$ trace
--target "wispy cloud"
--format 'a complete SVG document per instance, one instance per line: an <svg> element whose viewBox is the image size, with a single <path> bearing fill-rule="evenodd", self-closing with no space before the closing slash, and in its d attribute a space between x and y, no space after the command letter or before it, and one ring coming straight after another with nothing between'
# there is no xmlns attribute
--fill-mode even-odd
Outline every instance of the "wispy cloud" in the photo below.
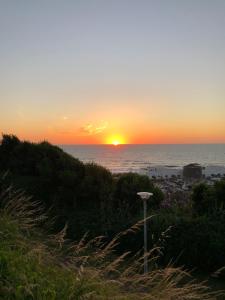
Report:
<svg viewBox="0 0 225 300"><path fill-rule="evenodd" d="M108 126L108 122L104 122L106 121L103 122L99 124L87 123L89 124L87 124L82 127L81 127L80 131L84 134L91 135L95 135L101 133L106 130Z"/></svg>

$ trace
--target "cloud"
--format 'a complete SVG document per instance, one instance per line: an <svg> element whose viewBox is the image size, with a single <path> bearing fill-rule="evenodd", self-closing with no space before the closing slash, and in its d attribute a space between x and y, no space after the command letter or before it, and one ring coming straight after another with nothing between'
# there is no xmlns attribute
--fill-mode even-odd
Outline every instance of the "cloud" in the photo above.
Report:
<svg viewBox="0 0 225 300"><path fill-rule="evenodd" d="M108 126L108 122L103 122L99 124L95 124L91 123L84 125L86 126L81 127L80 131L85 134L90 135L95 135L101 133L106 130Z"/></svg>

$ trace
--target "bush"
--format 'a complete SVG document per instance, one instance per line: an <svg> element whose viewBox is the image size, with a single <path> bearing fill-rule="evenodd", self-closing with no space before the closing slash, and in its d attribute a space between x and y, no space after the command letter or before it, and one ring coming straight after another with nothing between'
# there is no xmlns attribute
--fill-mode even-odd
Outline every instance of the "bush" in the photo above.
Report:
<svg viewBox="0 0 225 300"><path fill-rule="evenodd" d="M164 240L163 247L163 255L161 261L164 265L172 260L178 265L184 265L189 268L196 268L203 271L209 272L213 272L222 267L225 266L225 218L225 212L220 212L206 216L193 216L171 212L160 211L158 215L153 218L151 222L149 236L154 233L153 243L159 238L161 233L170 227L168 234L169 237Z"/></svg>
<svg viewBox="0 0 225 300"><path fill-rule="evenodd" d="M199 215L210 214L215 212L216 211L221 211L225 210L225 180L222 180L217 182L212 186L206 185L208 184L203 183L196 185L193 189L192 196L193 208L195 212Z"/></svg>
<svg viewBox="0 0 225 300"><path fill-rule="evenodd" d="M163 199L163 195L161 191L153 185L151 181L148 176L134 173L127 173L120 176L116 182L115 186L114 199L114 205L115 215L117 215L118 221L116 222L121 223L121 228L126 228L128 227L138 220L142 219L143 209L143 203L137 193L141 191L153 192L153 196L148 204L149 208L159 208L160 204Z"/></svg>
<svg viewBox="0 0 225 300"><path fill-rule="evenodd" d="M158 207L163 196L160 190L154 187L152 183L147 176L132 173L123 175L116 180L106 168L93 164L84 164L80 161L64 152L58 147L52 145L47 142L38 143L38 144L20 141L16 136L4 135L0 147L0 170L4 172L8 171L7 181L12 183L18 188L23 188L37 200L41 199L46 208L51 208L51 214L58 217L54 228L59 231L67 222L68 226L68 236L72 238L79 238L88 231L91 237L101 234L110 236L127 227L140 218L141 202L137 197L136 193L141 190L153 191L154 195L151 202L154 207Z"/></svg>
<svg viewBox="0 0 225 300"><path fill-rule="evenodd" d="M131 300L138 299L160 300L175 299L203 299L207 300L216 299L216 293L209 293L208 288L203 284L192 282L188 279L189 274L179 268L168 267L164 269L154 269L147 275L142 275L138 272L143 268L137 256L132 264L124 264L126 253L112 260L112 250L116 239L108 244L102 244L100 238L87 242L83 239L79 243L71 244L65 240L65 229L55 235L47 236L40 227L45 216L41 215L37 203L33 203L21 194L11 190L7 190L0 196L1 204L3 199L5 204L0 210L0 299L31 300L66 300L71 299L75 300L90 299L94 300L117 299Z"/></svg>

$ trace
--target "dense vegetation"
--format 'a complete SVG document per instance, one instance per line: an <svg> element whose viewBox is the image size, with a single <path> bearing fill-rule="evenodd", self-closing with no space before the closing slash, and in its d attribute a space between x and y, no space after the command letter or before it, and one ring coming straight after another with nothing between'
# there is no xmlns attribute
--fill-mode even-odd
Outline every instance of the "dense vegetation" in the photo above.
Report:
<svg viewBox="0 0 225 300"><path fill-rule="evenodd" d="M40 200L49 211L49 216L56 217L54 231L59 231L67 224L67 237L73 240L77 240L87 232L90 238L100 235L104 235L108 241L119 232L130 227L142 218L142 204L135 193L145 190L153 192L154 196L149 207L148 215L155 215L149 222L149 248L156 246L160 242L163 254L159 263L165 265L172 260L179 265L184 265L189 268L197 268L208 272L213 272L225 266L225 181L216 182L214 186L203 184L198 185L194 188L189 202L182 206L175 204L168 207L161 206L163 195L161 191L153 185L147 176L129 173L114 177L106 168L93 164L85 164L65 153L61 149L46 142L38 143L38 144L21 141L16 136L4 135L0 146L0 170L2 174L8 173L1 185L0 189L12 183L15 187L23 189L36 200ZM143 247L143 234L141 229L138 233L121 238L120 243L117 247L118 253L129 250L134 253ZM161 241L161 233L167 231L166 237Z"/></svg>
<svg viewBox="0 0 225 300"><path fill-rule="evenodd" d="M56 223L59 230L67 223L69 236L73 238L78 238L88 231L91 237L101 234L108 236L118 232L130 226L140 219L142 204L138 198L136 193L143 190L154 192L154 197L151 205L157 208L164 196L159 189L154 187L148 177L130 173L116 178L106 169L100 166L93 164L85 164L62 151L61 149L46 142L43 142L38 144L21 141L15 136L8 135L4 135L0 147L0 171L3 173L8 172L6 179L16 187L24 189L26 192L44 203L46 208L51 208L52 215L57 217Z"/></svg>
<svg viewBox="0 0 225 300"><path fill-rule="evenodd" d="M155 218L151 225L152 232L157 236L164 230L170 226L172 227L169 233L170 238L168 238L165 244L164 257L164 261L167 262L172 258L180 265L185 265L190 268L197 268L204 271L214 272L218 269L225 266L225 180L222 180L211 186L202 183L197 185L193 188L189 203L183 206L176 206L175 204L166 209L160 210L160 214Z"/></svg>
<svg viewBox="0 0 225 300"><path fill-rule="evenodd" d="M150 251L149 258L151 265L151 269L148 275L141 275L142 261L138 255L128 263L124 261L127 253L123 253L120 257L113 258L113 247L117 241L117 237L109 243L104 243L100 237L88 242L83 239L76 243L70 243L65 240L65 229L54 235L47 235L43 228L44 224L49 226L49 221L43 213L38 203L34 203L20 192L10 188L1 190L0 198L0 298L8 300L69 300L82 300L86 299L99 300L113 299L118 300L132 300L140 299L159 300L178 299L182 300L189 299L200 299L209 300L217 299L218 293L212 293L202 284L190 281L189 274L180 268L167 267L160 270L156 265L157 257L152 254L157 251Z"/></svg>

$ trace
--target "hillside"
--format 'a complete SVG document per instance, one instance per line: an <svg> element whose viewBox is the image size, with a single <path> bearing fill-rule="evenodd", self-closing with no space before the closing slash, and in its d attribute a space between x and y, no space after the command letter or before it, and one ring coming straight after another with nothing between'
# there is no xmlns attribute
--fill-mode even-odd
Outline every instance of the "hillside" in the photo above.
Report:
<svg viewBox="0 0 225 300"><path fill-rule="evenodd" d="M216 295L208 292L207 288L201 284L196 284L188 279L189 274L179 268L167 267L161 270L152 264L156 259L151 253L149 258L152 263L151 270L147 276L142 275L142 260L137 258L129 264L124 264L126 253L119 257L113 258L113 249L116 239L107 244L102 243L100 237L88 242L84 239L77 243L71 243L65 239L65 229L57 234L49 236L43 229L43 224L48 228L50 223L44 214L38 203L32 202L22 193L10 188L1 192L0 199L1 206L0 213L0 299L28 300L33 299L37 300L90 299L94 300L107 299L147 299L152 300L163 299L216 299Z"/></svg>

